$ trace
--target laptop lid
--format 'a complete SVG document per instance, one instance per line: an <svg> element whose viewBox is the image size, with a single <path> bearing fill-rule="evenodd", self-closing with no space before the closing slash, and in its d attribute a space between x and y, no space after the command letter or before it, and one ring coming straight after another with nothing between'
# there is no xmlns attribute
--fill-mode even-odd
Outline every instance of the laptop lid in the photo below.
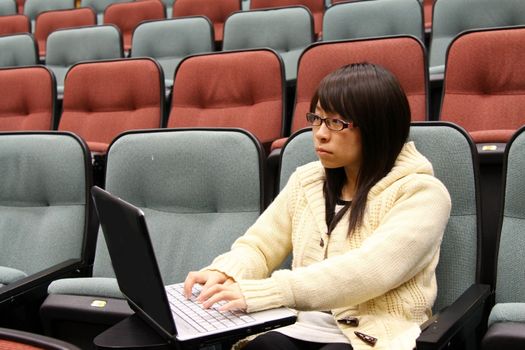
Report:
<svg viewBox="0 0 525 350"><path fill-rule="evenodd" d="M95 205L106 242L119 287L134 310L156 329L160 329L166 337L170 338L176 335L176 329L170 309L161 275L147 228L144 213L138 208L94 185L91 191L95 201Z"/></svg>
<svg viewBox="0 0 525 350"><path fill-rule="evenodd" d="M293 323L296 319L296 312L284 307L249 314L254 318L253 323L200 334L188 331L187 325L179 322L184 320L172 313L155 255L142 210L98 187L94 186L91 191L93 196L103 232L120 289L136 313L168 340L174 339L189 343L197 341L201 344L222 339L237 338Z"/></svg>

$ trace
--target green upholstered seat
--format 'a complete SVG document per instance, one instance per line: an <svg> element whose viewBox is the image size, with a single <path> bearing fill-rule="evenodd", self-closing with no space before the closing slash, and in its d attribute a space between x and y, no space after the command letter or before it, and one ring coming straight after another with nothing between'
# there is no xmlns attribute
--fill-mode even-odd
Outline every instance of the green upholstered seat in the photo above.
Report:
<svg viewBox="0 0 525 350"><path fill-rule="evenodd" d="M465 297L465 291L472 292L475 296L467 304L476 306L476 310L480 309L489 292L488 286L477 284L479 277L479 265L478 261L480 232L480 218L477 177L475 168L474 145L464 130L447 123L414 123L411 127L409 140L414 141L416 148L429 159L433 166L435 176L443 182L451 195L452 205L451 216L442 241L440 260L436 272L438 284L438 296L433 308L437 315L435 329L424 330L418 342L431 347L434 343L445 344L457 333L466 332L475 341L471 327L463 331L464 322L439 312L447 308L465 318L464 313L453 303ZM311 130L303 129L290 137L282 150L281 157L279 188L283 188L289 177L296 167L317 159L314 149ZM475 326L480 325L482 318L475 318Z"/></svg>
<svg viewBox="0 0 525 350"><path fill-rule="evenodd" d="M97 15L97 23L102 25L103 21L103 15L106 8L108 6L113 3L128 2L133 1L131 0L81 0L80 3L80 7L90 7L94 10Z"/></svg>
<svg viewBox="0 0 525 350"><path fill-rule="evenodd" d="M91 214L93 209L89 201L88 190L91 185L91 169L90 158L85 145L80 139L72 134L55 132L28 132L26 133L0 133L0 233L0 284L5 285L0 290L0 303L10 304L9 298L16 298L29 291L36 297L42 298L49 282L58 277L57 271L61 270L63 276L71 275L74 270L89 262L94 252L88 252L94 231ZM43 290L36 293L35 287Z"/></svg>
<svg viewBox="0 0 525 350"><path fill-rule="evenodd" d="M17 35L0 36L0 67L36 65L38 63L38 59L36 45L33 36L30 34L15 34Z"/></svg>
<svg viewBox="0 0 525 350"><path fill-rule="evenodd" d="M131 56L136 57L146 56L154 58L159 62L163 69L166 83L166 88L170 88L173 84L173 79L175 71L178 65L183 58L189 55L206 52L214 51L213 30L212 24L206 17L198 16L193 17L151 21L142 22L135 30L133 34Z"/></svg>
<svg viewBox="0 0 525 350"><path fill-rule="evenodd" d="M47 40L46 55L46 65L54 72L57 83L57 93L62 96L64 87L64 80L67 72L72 65L81 61L101 60L106 59L119 58L123 57L122 39L119 30L115 27L111 25L100 25L96 26L88 26L79 28L63 29L57 30L50 34Z"/></svg>
<svg viewBox="0 0 525 350"><path fill-rule="evenodd" d="M517 25L525 25L525 2L521 0L437 0L434 5L432 24L432 33L429 54L429 70L430 74L443 74L445 70L445 63L447 50L454 37L464 30Z"/></svg>
<svg viewBox="0 0 525 350"><path fill-rule="evenodd" d="M262 148L254 137L241 130L216 129L212 130L182 129L172 129L147 132L131 132L117 138L109 148L107 161L106 190L139 207L144 211L155 252L164 283L169 284L183 281L189 271L199 269L210 263L214 257L229 250L230 245L255 221L262 211ZM111 323L131 313L118 288L102 233L99 232L92 278L62 279L49 286L50 295L42 307L44 322L51 323L66 312L70 320L85 322L85 315L91 315L91 322ZM96 310L89 305L94 298L102 298L108 302L105 309ZM113 310L119 315L111 319ZM71 299L71 295L77 295L77 298Z"/></svg>
<svg viewBox="0 0 525 350"><path fill-rule="evenodd" d="M17 14L17 9L15 0L0 0L0 16L11 15Z"/></svg>
<svg viewBox="0 0 525 350"><path fill-rule="evenodd" d="M225 23L223 45L223 50L230 50L268 47L274 49L282 58L285 70L285 78L288 83L295 83L297 75L297 67L299 58L304 49L314 41L313 22L312 15L306 7L297 6L274 9L256 10L235 13L229 16Z"/></svg>
<svg viewBox="0 0 525 350"><path fill-rule="evenodd" d="M375 1L363 1L343 3L336 4L328 8L325 13L323 23L323 41L398 35L411 35L424 42L423 23L423 17L421 5L417 0L377 0Z"/></svg>
<svg viewBox="0 0 525 350"><path fill-rule="evenodd" d="M522 126L515 134L508 144L505 152L504 173L504 194L501 223L497 251L495 295L495 304L490 313L488 321L488 330L483 340L483 349L522 349L525 343L525 280L523 276L523 268L525 261L525 256L523 252L525 248L525 236L523 228L525 221L525 182L523 178L523 171L525 167L525 130Z"/></svg>

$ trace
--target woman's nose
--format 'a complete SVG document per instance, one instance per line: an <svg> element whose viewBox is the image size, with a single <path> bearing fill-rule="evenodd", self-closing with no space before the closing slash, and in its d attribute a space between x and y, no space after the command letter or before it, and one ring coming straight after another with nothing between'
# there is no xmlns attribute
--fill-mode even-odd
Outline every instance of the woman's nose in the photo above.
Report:
<svg viewBox="0 0 525 350"><path fill-rule="evenodd" d="M321 125L318 126L314 132L317 139L325 141L328 140L330 135L330 130L327 128L326 123L322 122Z"/></svg>

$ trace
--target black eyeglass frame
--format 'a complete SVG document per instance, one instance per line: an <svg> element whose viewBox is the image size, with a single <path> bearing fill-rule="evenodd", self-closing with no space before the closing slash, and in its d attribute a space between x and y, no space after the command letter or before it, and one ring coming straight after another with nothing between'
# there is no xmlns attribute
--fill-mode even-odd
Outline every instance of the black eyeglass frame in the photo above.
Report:
<svg viewBox="0 0 525 350"><path fill-rule="evenodd" d="M356 127L353 122L347 122L343 120L335 118L324 118L316 114L311 112L306 112L306 118L307 122L312 126L320 126L324 122L327 128L333 131L341 131L347 128L351 129ZM334 128L334 124L342 126L339 128ZM316 120L320 120L319 124L314 123Z"/></svg>

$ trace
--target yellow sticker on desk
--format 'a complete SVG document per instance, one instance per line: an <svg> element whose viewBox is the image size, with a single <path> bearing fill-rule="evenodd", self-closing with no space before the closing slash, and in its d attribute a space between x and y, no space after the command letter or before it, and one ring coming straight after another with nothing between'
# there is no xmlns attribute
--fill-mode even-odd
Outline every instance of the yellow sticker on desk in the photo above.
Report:
<svg viewBox="0 0 525 350"><path fill-rule="evenodd" d="M497 146L495 145L484 145L483 147L482 145L482 150L485 151L495 151L497 150Z"/></svg>
<svg viewBox="0 0 525 350"><path fill-rule="evenodd" d="M91 306L93 307L104 308L106 306L107 302L103 300L94 300L93 302L92 300Z"/></svg>

